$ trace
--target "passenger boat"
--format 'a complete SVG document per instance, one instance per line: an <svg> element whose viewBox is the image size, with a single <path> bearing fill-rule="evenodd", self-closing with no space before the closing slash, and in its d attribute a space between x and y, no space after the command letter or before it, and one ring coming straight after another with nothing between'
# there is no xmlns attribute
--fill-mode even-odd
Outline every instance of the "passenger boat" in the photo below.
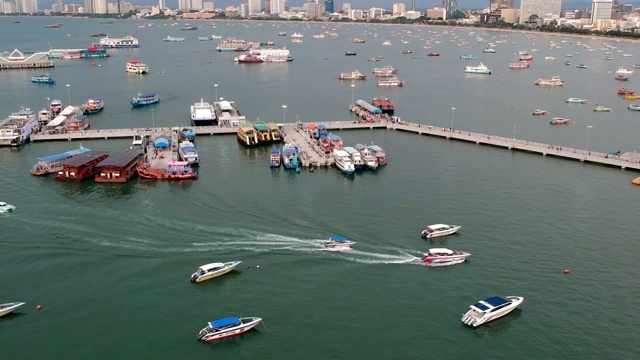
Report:
<svg viewBox="0 0 640 360"><path fill-rule="evenodd" d="M477 58L477 56L471 55L462 55L458 58L460 59L467 60L476 60Z"/></svg>
<svg viewBox="0 0 640 360"><path fill-rule="evenodd" d="M25 305L25 302L10 302L12 303L8 303L0 304L0 317L1 317L10 313L18 309L24 305ZM0 207L1 209L3 203L0 202Z"/></svg>
<svg viewBox="0 0 640 360"><path fill-rule="evenodd" d="M55 100L55 99L51 101L50 105L50 109L54 115L56 115L60 113L63 110L62 103L60 100Z"/></svg>
<svg viewBox="0 0 640 360"><path fill-rule="evenodd" d="M389 41L385 41L381 44L384 46L390 46L393 44Z"/></svg>
<svg viewBox="0 0 640 360"><path fill-rule="evenodd" d="M356 144L355 149L359 151L361 155L364 162L365 167L368 169L372 170L376 170L378 167L378 162L376 156L374 156L372 152L365 145L361 144Z"/></svg>
<svg viewBox="0 0 640 360"><path fill-rule="evenodd" d="M301 33L295 32L295 33L291 35L291 37L296 38L302 38L305 36Z"/></svg>
<svg viewBox="0 0 640 360"><path fill-rule="evenodd" d="M519 61L531 61L533 60L533 56L531 55L522 55L520 56L519 57Z"/></svg>
<svg viewBox="0 0 640 360"><path fill-rule="evenodd" d="M345 54L345 56L355 56L358 54L355 52L347 51Z"/></svg>
<svg viewBox="0 0 640 360"><path fill-rule="evenodd" d="M31 77L31 82L35 83L54 84L56 83L55 79L47 74L41 74L39 75L35 75Z"/></svg>
<svg viewBox="0 0 640 360"><path fill-rule="evenodd" d="M484 64L480 63L479 65L471 66L467 66L463 69L465 73L484 74L491 74L491 70L486 66Z"/></svg>
<svg viewBox="0 0 640 360"><path fill-rule="evenodd" d="M534 82L535 85L544 86L563 86L564 84L564 80L561 80L559 76L555 76L551 78L540 78Z"/></svg>
<svg viewBox="0 0 640 360"><path fill-rule="evenodd" d="M181 160L186 162L192 166L199 166L199 159L197 150L193 142L186 140L188 141L183 141L179 143L179 148L178 150Z"/></svg>
<svg viewBox="0 0 640 360"><path fill-rule="evenodd" d="M149 67L145 64L137 60L129 60L131 61L127 61L125 68L126 72L130 73L139 74L148 74L149 72Z"/></svg>
<svg viewBox="0 0 640 360"><path fill-rule="evenodd" d="M252 124L257 132L259 141L260 142L262 143L271 142L271 132L269 128L264 122L259 122L257 121Z"/></svg>
<svg viewBox="0 0 640 360"><path fill-rule="evenodd" d="M165 171L161 171L153 170L141 167L137 168L138 175L142 178L146 179L169 180L179 180L194 179L198 177L198 173L185 161L180 161L172 160L168 163Z"/></svg>
<svg viewBox="0 0 640 360"><path fill-rule="evenodd" d="M329 140L331 150L336 149L342 149L343 145L343 143L342 139L338 135L332 134L328 136Z"/></svg>
<svg viewBox="0 0 640 360"><path fill-rule="evenodd" d="M235 269L242 261L231 261L229 262L218 262L206 264L199 267L196 272L193 273L190 278L192 282L201 282L223 275L228 273Z"/></svg>
<svg viewBox="0 0 640 360"><path fill-rule="evenodd" d="M550 122L550 124L555 125L565 124L569 124L573 122L569 119L562 118L556 117L557 118L553 118Z"/></svg>
<svg viewBox="0 0 640 360"><path fill-rule="evenodd" d="M130 149L139 150L143 151L146 147L148 144L149 139L148 136L144 136L137 134L133 136L133 140Z"/></svg>
<svg viewBox="0 0 640 360"><path fill-rule="evenodd" d="M179 142L187 141L192 142L195 146L196 134L192 129L188 127L185 127L180 129L177 133Z"/></svg>
<svg viewBox="0 0 640 360"><path fill-rule="evenodd" d="M387 160L385 151L379 146L375 145L371 145L367 147L376 158L379 165L387 165Z"/></svg>
<svg viewBox="0 0 640 360"><path fill-rule="evenodd" d="M532 115L545 115L549 113L546 110L536 109L532 112Z"/></svg>
<svg viewBox="0 0 640 360"><path fill-rule="evenodd" d="M617 92L618 95L633 95L635 91L624 88L619 88Z"/></svg>
<svg viewBox="0 0 640 360"><path fill-rule="evenodd" d="M633 104L629 104L627 108L630 110L636 111L640 111L640 105Z"/></svg>
<svg viewBox="0 0 640 360"><path fill-rule="evenodd" d="M341 73L338 78L341 80L365 80L367 76L361 73L356 69L356 70L350 73Z"/></svg>
<svg viewBox="0 0 640 360"><path fill-rule="evenodd" d="M354 164L352 163L351 158L347 152L343 150L339 149L334 149L332 152L332 156L334 160L336 165L344 174L349 175L353 174L355 170Z"/></svg>
<svg viewBox="0 0 640 360"><path fill-rule="evenodd" d="M10 212L13 211L16 207L13 205L9 204L5 202L0 202L0 213Z"/></svg>
<svg viewBox="0 0 640 360"><path fill-rule="evenodd" d="M565 100L566 103L583 104L588 102L588 100L579 98L567 98L569 99Z"/></svg>
<svg viewBox="0 0 640 360"><path fill-rule="evenodd" d="M414 52L411 50L402 50L402 54L411 54Z"/></svg>
<svg viewBox="0 0 640 360"><path fill-rule="evenodd" d="M235 60L234 61L241 63L261 63L265 61L259 56L254 54L243 54L233 59Z"/></svg>
<svg viewBox="0 0 640 360"><path fill-rule="evenodd" d="M445 266L457 264L464 262L471 254L467 252L459 251L453 251L449 249L445 248L430 248L428 252L423 255L422 259L426 266Z"/></svg>
<svg viewBox="0 0 640 360"><path fill-rule="evenodd" d="M630 94L626 95L624 97L625 100L640 100L640 95Z"/></svg>
<svg viewBox="0 0 640 360"><path fill-rule="evenodd" d="M167 42L181 42L185 41L185 37L178 37L168 36L162 39L164 40L162 41Z"/></svg>
<svg viewBox="0 0 640 360"><path fill-rule="evenodd" d="M436 57L440 56L440 53L432 52L430 52L426 55L429 57Z"/></svg>
<svg viewBox="0 0 640 360"><path fill-rule="evenodd" d="M483 51L483 53L496 53L496 50L491 48L484 48Z"/></svg>
<svg viewBox="0 0 640 360"><path fill-rule="evenodd" d="M132 99L131 103L132 107L142 107L161 102L157 94L153 93L138 93L137 96Z"/></svg>
<svg viewBox="0 0 640 360"><path fill-rule="evenodd" d="M595 112L610 112L611 110L612 109L607 107L601 106L596 106L594 109Z"/></svg>
<svg viewBox="0 0 640 360"><path fill-rule="evenodd" d="M257 146L259 142L258 133L250 122L245 124L242 124L238 126L237 132L237 136L238 140L243 144L249 146Z"/></svg>
<svg viewBox="0 0 640 360"><path fill-rule="evenodd" d="M53 118L53 113L49 110L45 108L43 108L43 109L39 111L37 117L40 127L43 127L47 125Z"/></svg>
<svg viewBox="0 0 640 360"><path fill-rule="evenodd" d="M17 147L30 140L30 135L38 131L39 129L39 124L36 114L28 108L21 107L19 111L12 113L6 118L0 122L0 146L6 146Z"/></svg>
<svg viewBox="0 0 640 360"><path fill-rule="evenodd" d="M324 244L325 248L336 248L340 247L341 248L346 247L344 248L349 248L354 247L352 246L356 244L356 242L348 240L344 237L330 237L329 240L325 241Z"/></svg>
<svg viewBox="0 0 640 360"><path fill-rule="evenodd" d="M65 121L64 126L68 132L73 132L82 131L88 129L90 125L87 115L74 115L69 118Z"/></svg>
<svg viewBox="0 0 640 360"><path fill-rule="evenodd" d="M405 81L400 80L395 76L393 77L379 79L377 85L380 86L404 86L405 82Z"/></svg>
<svg viewBox="0 0 640 360"><path fill-rule="evenodd" d="M214 106L207 102L204 102L203 98L201 98L200 102L196 102L196 103L190 106L191 125L196 126L210 126L216 124L216 118Z"/></svg>
<svg viewBox="0 0 640 360"><path fill-rule="evenodd" d="M446 236L451 235L457 232L462 226L454 225L439 224L435 224L427 227L427 229L423 230L421 234L422 237L427 239Z"/></svg>
<svg viewBox="0 0 640 360"><path fill-rule="evenodd" d="M101 45L110 48L135 48L139 47L138 39L132 36L126 36L122 38L110 38L107 36L99 39L99 45Z"/></svg>
<svg viewBox="0 0 640 360"><path fill-rule="evenodd" d="M364 161L359 151L358 151L353 147L344 147L343 150L345 150L349 155L350 156L356 170L363 169L365 165L364 166Z"/></svg>
<svg viewBox="0 0 640 360"><path fill-rule="evenodd" d="M588 67L586 65L582 64L578 64L577 63L576 68L583 69L587 69Z"/></svg>
<svg viewBox="0 0 640 360"><path fill-rule="evenodd" d="M95 46L91 46L86 49L80 50L81 57L84 59L87 58L105 58L110 56L106 49L102 47Z"/></svg>
<svg viewBox="0 0 640 360"><path fill-rule="evenodd" d="M270 167L275 168L279 168L281 164L281 153L280 149L277 148L273 148L270 153L270 158L269 163Z"/></svg>
<svg viewBox="0 0 640 360"><path fill-rule="evenodd" d="M246 51L251 48L251 44L247 43L245 40L232 38L228 38L220 41L216 49L217 51L222 52L229 52Z"/></svg>
<svg viewBox="0 0 640 360"><path fill-rule="evenodd" d="M632 184L636 185L640 185L640 177L638 177L632 180Z"/></svg>
<svg viewBox="0 0 640 360"><path fill-rule="evenodd" d="M551 56L546 56L545 55L544 60L557 60L557 57Z"/></svg>
<svg viewBox="0 0 640 360"><path fill-rule="evenodd" d="M51 49L48 51L48 55L50 59L63 59L61 60L68 59L78 59L82 58L82 50L84 49Z"/></svg>
<svg viewBox="0 0 640 360"><path fill-rule="evenodd" d="M494 296L483 300L482 300L470 306L470 309L462 316L461 321L465 324L471 326L476 327L497 319L506 315L513 311L523 303L524 299L523 297L515 296L508 296L504 297L500 296Z"/></svg>
<svg viewBox="0 0 640 360"><path fill-rule="evenodd" d="M530 67L530 63L526 61L519 61L521 62L511 63L509 64L509 68L512 69L525 69Z"/></svg>
<svg viewBox="0 0 640 360"><path fill-rule="evenodd" d="M365 40L357 38L354 38L353 42L356 43L365 43Z"/></svg>
<svg viewBox="0 0 640 360"><path fill-rule="evenodd" d="M393 115L395 110L394 108L394 104L389 98L385 97L374 97L372 103L373 106L381 110L383 114Z"/></svg>
<svg viewBox="0 0 640 360"><path fill-rule="evenodd" d="M104 103L103 99L99 98L95 98L97 99L89 99L85 104L84 114L93 114L102 111L104 107Z"/></svg>
<svg viewBox="0 0 640 360"><path fill-rule="evenodd" d="M280 142L283 140L282 135L282 133L278 125L274 123L269 123L267 125L270 131L271 139L272 142Z"/></svg>
<svg viewBox="0 0 640 360"><path fill-rule="evenodd" d="M622 67L619 67L617 71L615 72L616 74L629 75L633 74L634 71L633 70Z"/></svg>
<svg viewBox="0 0 640 360"><path fill-rule="evenodd" d="M282 152L282 163L285 169L295 169L299 167L298 160L298 149L296 145L290 144L284 144Z"/></svg>
<svg viewBox="0 0 640 360"><path fill-rule="evenodd" d="M256 327L262 320L262 318L256 317L247 317L243 318L231 317L212 321L207 323L207 326L200 331L197 337L198 340L205 342L212 342L218 340L243 334Z"/></svg>
<svg viewBox="0 0 640 360"><path fill-rule="evenodd" d="M630 77L625 75L617 75L613 78L615 78L615 80L622 81L628 81Z"/></svg>
<svg viewBox="0 0 640 360"><path fill-rule="evenodd" d="M294 38L296 39L292 39L291 42L294 43L303 43L303 40L299 38Z"/></svg>

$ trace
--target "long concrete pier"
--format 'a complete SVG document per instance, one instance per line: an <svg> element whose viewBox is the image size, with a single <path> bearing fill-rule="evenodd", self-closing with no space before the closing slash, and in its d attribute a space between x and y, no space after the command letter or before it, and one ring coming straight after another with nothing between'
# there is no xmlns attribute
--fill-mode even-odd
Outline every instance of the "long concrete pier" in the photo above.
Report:
<svg viewBox="0 0 640 360"><path fill-rule="evenodd" d="M508 138L492 135L401 121L362 122L357 121L332 121L323 123L330 130L368 129L380 128L411 132L421 135L435 136L452 140L462 141L520 151L602 165L640 171L640 153L636 156L614 155L591 151L584 149L577 149L513 138ZM305 131L307 123L285 123L282 126L286 142L293 143L299 147L302 166L328 166L333 164L333 158L325 155L323 150L313 141ZM170 128L129 128L131 129L89 130L60 134L48 134L42 133L30 135L32 141L98 139L125 138L132 138L137 134L152 134L168 130ZM236 134L238 128L213 126L193 127L188 127L198 135L213 135Z"/></svg>

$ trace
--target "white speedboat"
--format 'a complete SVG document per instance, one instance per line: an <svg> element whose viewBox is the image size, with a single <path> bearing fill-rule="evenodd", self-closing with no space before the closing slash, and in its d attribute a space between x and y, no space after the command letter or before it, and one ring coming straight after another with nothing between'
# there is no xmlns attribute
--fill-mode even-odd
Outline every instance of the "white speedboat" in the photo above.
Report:
<svg viewBox="0 0 640 360"><path fill-rule="evenodd" d="M194 144L190 141L183 141L179 143L179 152L180 158L184 161L188 162L190 166L195 166L199 165L199 159L197 150Z"/></svg>
<svg viewBox="0 0 640 360"><path fill-rule="evenodd" d="M523 297L515 296L508 296L504 297L500 296L495 296L482 300L470 306L470 309L462 316L461 320L464 324L475 327L479 326L504 316L510 313L523 303L524 299Z"/></svg>
<svg viewBox="0 0 640 360"><path fill-rule="evenodd" d="M256 317L246 317L242 318L234 317L229 317L208 322L206 327L201 330L197 336L198 340L205 342L211 342L222 339L243 334L249 331L258 325L262 320L262 318Z"/></svg>
<svg viewBox="0 0 640 360"><path fill-rule="evenodd" d="M479 65L473 66L466 66L464 70L465 73L486 74L491 74L491 70L486 66L484 64L480 63Z"/></svg>
<svg viewBox="0 0 640 360"><path fill-rule="evenodd" d="M588 102L588 100L579 98L569 98L564 102L568 103L583 104Z"/></svg>
<svg viewBox="0 0 640 360"><path fill-rule="evenodd" d="M457 264L464 262L471 254L467 252L459 251L455 251L445 248L431 248L428 252L423 255L422 259L426 266L445 266Z"/></svg>
<svg viewBox="0 0 640 360"><path fill-rule="evenodd" d="M4 202L0 202L0 213L9 212L13 211L16 207L10 204L8 204Z"/></svg>
<svg viewBox="0 0 640 360"><path fill-rule="evenodd" d="M22 306L25 305L25 302L10 302L12 303L8 303L0 304L0 317L8 314L16 310Z"/></svg>
<svg viewBox="0 0 640 360"><path fill-rule="evenodd" d="M629 110L638 111L640 111L640 105L634 104L629 104L628 107Z"/></svg>
<svg viewBox="0 0 640 360"><path fill-rule="evenodd" d="M355 168L350 156L345 150L335 149L331 152L333 157L336 165L343 173L348 175L353 174Z"/></svg>
<svg viewBox="0 0 640 360"><path fill-rule="evenodd" d="M614 73L618 74L627 75L633 74L634 71L633 70L622 67L621 67Z"/></svg>
<svg viewBox="0 0 640 360"><path fill-rule="evenodd" d="M191 275L191 282L201 282L216 277L220 276L229 272L235 269L242 261L232 261L223 263L219 262L215 263L212 263L200 266L196 272Z"/></svg>
<svg viewBox="0 0 640 360"><path fill-rule="evenodd" d="M325 248L351 248L354 244L355 246L356 242L345 239L347 238L341 237L330 237L329 240L325 241L324 244Z"/></svg>
<svg viewBox="0 0 640 360"><path fill-rule="evenodd" d="M422 238L432 238L445 236L453 234L457 232L462 226L453 225L439 224L435 224L427 227L428 228L422 231Z"/></svg>

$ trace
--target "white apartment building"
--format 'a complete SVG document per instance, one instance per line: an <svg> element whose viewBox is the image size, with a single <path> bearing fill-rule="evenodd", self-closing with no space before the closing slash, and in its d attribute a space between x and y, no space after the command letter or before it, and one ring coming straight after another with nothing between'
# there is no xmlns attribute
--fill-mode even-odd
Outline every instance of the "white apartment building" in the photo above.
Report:
<svg viewBox="0 0 640 360"><path fill-rule="evenodd" d="M613 4L613 0L593 0L592 6L591 17L592 24L596 24L598 20L610 20L611 18Z"/></svg>
<svg viewBox="0 0 640 360"><path fill-rule="evenodd" d="M559 17L561 13L561 6L562 0L521 0L520 7L520 23L524 23L528 21L530 16L535 15L539 18L546 18Z"/></svg>
<svg viewBox="0 0 640 360"><path fill-rule="evenodd" d="M394 3L392 9L392 14L395 16L401 16L405 14L406 12L406 5L403 3Z"/></svg>
<svg viewBox="0 0 640 360"><path fill-rule="evenodd" d="M270 3L270 14L281 14L285 12L286 0L271 0Z"/></svg>

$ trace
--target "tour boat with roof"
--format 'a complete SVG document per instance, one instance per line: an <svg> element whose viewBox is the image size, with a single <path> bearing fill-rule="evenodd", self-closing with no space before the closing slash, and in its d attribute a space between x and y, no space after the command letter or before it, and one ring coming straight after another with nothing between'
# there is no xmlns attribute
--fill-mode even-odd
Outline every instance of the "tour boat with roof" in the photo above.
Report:
<svg viewBox="0 0 640 360"><path fill-rule="evenodd" d="M380 146L372 144L367 147L376 158L379 165L387 165L387 159L385 151L380 147Z"/></svg>
<svg viewBox="0 0 640 360"><path fill-rule="evenodd" d="M406 81L400 80L395 76L391 77L379 79L377 85L380 86L404 86L405 82Z"/></svg>
<svg viewBox="0 0 640 360"><path fill-rule="evenodd" d="M16 207L13 205L9 204L5 202L0 202L0 213L10 212L14 210L15 210Z"/></svg>
<svg viewBox="0 0 640 360"><path fill-rule="evenodd" d="M376 157L365 145L361 144L356 144L355 149L359 151L361 155L364 162L365 167L368 169L372 170L376 170L378 167L378 161Z"/></svg>
<svg viewBox="0 0 640 360"><path fill-rule="evenodd" d="M8 303L0 304L0 317L4 316L18 309L24 305L25 305L25 302L12 302ZM2 206L1 204L0 207Z"/></svg>
<svg viewBox="0 0 640 360"><path fill-rule="evenodd" d="M535 85L544 86L563 86L564 84L564 80L563 80L558 76L553 76L555 77L547 78L541 78L537 79L534 83Z"/></svg>
<svg viewBox="0 0 640 360"><path fill-rule="evenodd" d="M137 60L129 60L131 61L127 61L125 69L127 73L142 74L149 74L149 67L145 64Z"/></svg>
<svg viewBox="0 0 640 360"><path fill-rule="evenodd" d="M480 65L471 66L473 65L467 66L464 69L465 74L466 73L481 74L491 74L491 70L486 66L482 63L478 64Z"/></svg>
<svg viewBox="0 0 640 360"><path fill-rule="evenodd" d="M153 104L158 103L160 100L157 94L153 93L138 93L137 96L132 99L131 103L132 107L141 107Z"/></svg>
<svg viewBox="0 0 640 360"><path fill-rule="evenodd" d="M84 112L86 114L93 114L102 111L104 108L104 103L103 99L99 98L94 98L96 99L90 99L85 103Z"/></svg>
<svg viewBox="0 0 640 360"><path fill-rule="evenodd" d="M603 106L596 106L594 109L595 112L610 112L611 110L611 108Z"/></svg>
<svg viewBox="0 0 640 360"><path fill-rule="evenodd" d="M445 266L457 264L464 262L471 254L467 252L461 251L454 251L447 248L430 248L428 252L423 255L422 259L426 266Z"/></svg>
<svg viewBox="0 0 640 360"><path fill-rule="evenodd" d="M199 267L191 276L191 282L202 282L225 274L230 272L236 268L242 261L231 261L229 262L218 262L206 264Z"/></svg>
<svg viewBox="0 0 640 360"><path fill-rule="evenodd" d="M198 177L198 173L192 168L188 162L184 161L171 160L167 164L166 169L157 170L143 167L138 167L137 170L139 176L145 179L168 180L183 180L194 179Z"/></svg>
<svg viewBox="0 0 640 360"><path fill-rule="evenodd" d="M110 38L107 36L99 39L99 45L101 45L110 48L135 48L139 47L138 39L133 36L127 36L120 38Z"/></svg>
<svg viewBox="0 0 640 360"><path fill-rule="evenodd" d="M616 74L628 75L633 74L634 70L628 69L629 68L619 67L617 71L616 69L615 75Z"/></svg>
<svg viewBox="0 0 640 360"><path fill-rule="evenodd" d="M264 143L271 142L271 132L269 128L265 123L260 121L255 121L253 125L258 134L259 142Z"/></svg>
<svg viewBox="0 0 640 360"><path fill-rule="evenodd" d="M31 134L37 132L39 128L38 118L34 112L28 108L21 107L19 111L10 114L10 116L0 121L0 146L6 146L17 147L30 140Z"/></svg>
<svg viewBox="0 0 640 360"><path fill-rule="evenodd" d="M63 109L63 108L61 100L57 100L55 99L51 101L50 105L50 109L54 115L56 115L60 113Z"/></svg>
<svg viewBox="0 0 640 360"><path fill-rule="evenodd" d="M296 169L299 167L298 160L298 147L292 144L283 144L282 155L282 163L285 169Z"/></svg>
<svg viewBox="0 0 640 360"><path fill-rule="evenodd" d="M56 83L55 79L49 75L47 74L41 74L37 75L33 75L31 78L31 82L35 83L54 84Z"/></svg>
<svg viewBox="0 0 640 360"><path fill-rule="evenodd" d="M435 224L427 227L427 229L423 230L421 234L422 237L427 239L446 236L451 235L457 232L462 226L455 225L439 224Z"/></svg>
<svg viewBox="0 0 640 360"><path fill-rule="evenodd" d="M367 76L361 73L356 69L356 70L350 73L341 73L338 78L341 80L365 80Z"/></svg>
<svg viewBox="0 0 640 360"><path fill-rule="evenodd" d="M477 327L504 316L510 313L522 304L524 300L524 297L516 296L494 296L480 301L470 306L470 310L463 314L461 321L465 324L470 326Z"/></svg>
<svg viewBox="0 0 640 360"><path fill-rule="evenodd" d="M380 96L381 97L374 97L372 103L373 106L381 110L383 114L393 115L395 110L394 108L394 104L389 98Z"/></svg>
<svg viewBox="0 0 640 360"><path fill-rule="evenodd" d="M282 136L282 132L278 125L274 123L269 123L267 124L266 124L270 131L271 141L274 142L280 142L283 140Z"/></svg>
<svg viewBox="0 0 640 360"><path fill-rule="evenodd" d="M247 122L247 123L239 125L237 131L237 135L238 141L245 145L250 146L257 146L259 142L258 132L251 123Z"/></svg>
<svg viewBox="0 0 640 360"><path fill-rule="evenodd" d="M179 143L179 148L178 150L181 160L186 162L192 166L199 166L199 159L197 150L195 144L190 141L183 141Z"/></svg>
<svg viewBox="0 0 640 360"><path fill-rule="evenodd" d="M281 153L280 149L276 148L272 148L270 153L269 166L272 168L279 168L281 164Z"/></svg>
<svg viewBox="0 0 640 360"><path fill-rule="evenodd" d="M525 69L530 67L530 63L526 61L518 61L520 62L511 63L509 64L509 68L512 69Z"/></svg>
<svg viewBox="0 0 640 360"><path fill-rule="evenodd" d="M334 160L335 164L344 174L348 175L352 175L355 170L355 167L349 155L346 151L339 149L333 149L331 153Z"/></svg>
<svg viewBox="0 0 640 360"><path fill-rule="evenodd" d="M207 102L204 102L203 98L201 98L200 102L197 102L190 107L191 123L194 126L210 126L216 124L216 118L214 106Z"/></svg>
<svg viewBox="0 0 640 360"><path fill-rule="evenodd" d="M166 42L181 42L185 41L185 37L178 37L170 36L170 35L165 38L163 38L163 41Z"/></svg>
<svg viewBox="0 0 640 360"><path fill-rule="evenodd" d="M347 152L350 156L356 170L363 169L365 165L364 161L360 152L353 147L344 147L343 150Z"/></svg>
<svg viewBox="0 0 640 360"><path fill-rule="evenodd" d="M338 248L352 248L356 243L357 242L348 240L344 237L330 237L329 240L324 241L324 247L327 248L333 249Z"/></svg>
<svg viewBox="0 0 640 360"><path fill-rule="evenodd" d="M242 318L234 317L229 317L208 322L206 327L201 330L198 334L197 339L204 342L212 342L218 340L243 334L255 328L262 320L262 318L256 317L246 317Z"/></svg>
<svg viewBox="0 0 640 360"><path fill-rule="evenodd" d="M244 40L242 39L231 38L227 38L220 41L216 49L217 51L222 52L231 52L246 51L250 49L252 45Z"/></svg>

